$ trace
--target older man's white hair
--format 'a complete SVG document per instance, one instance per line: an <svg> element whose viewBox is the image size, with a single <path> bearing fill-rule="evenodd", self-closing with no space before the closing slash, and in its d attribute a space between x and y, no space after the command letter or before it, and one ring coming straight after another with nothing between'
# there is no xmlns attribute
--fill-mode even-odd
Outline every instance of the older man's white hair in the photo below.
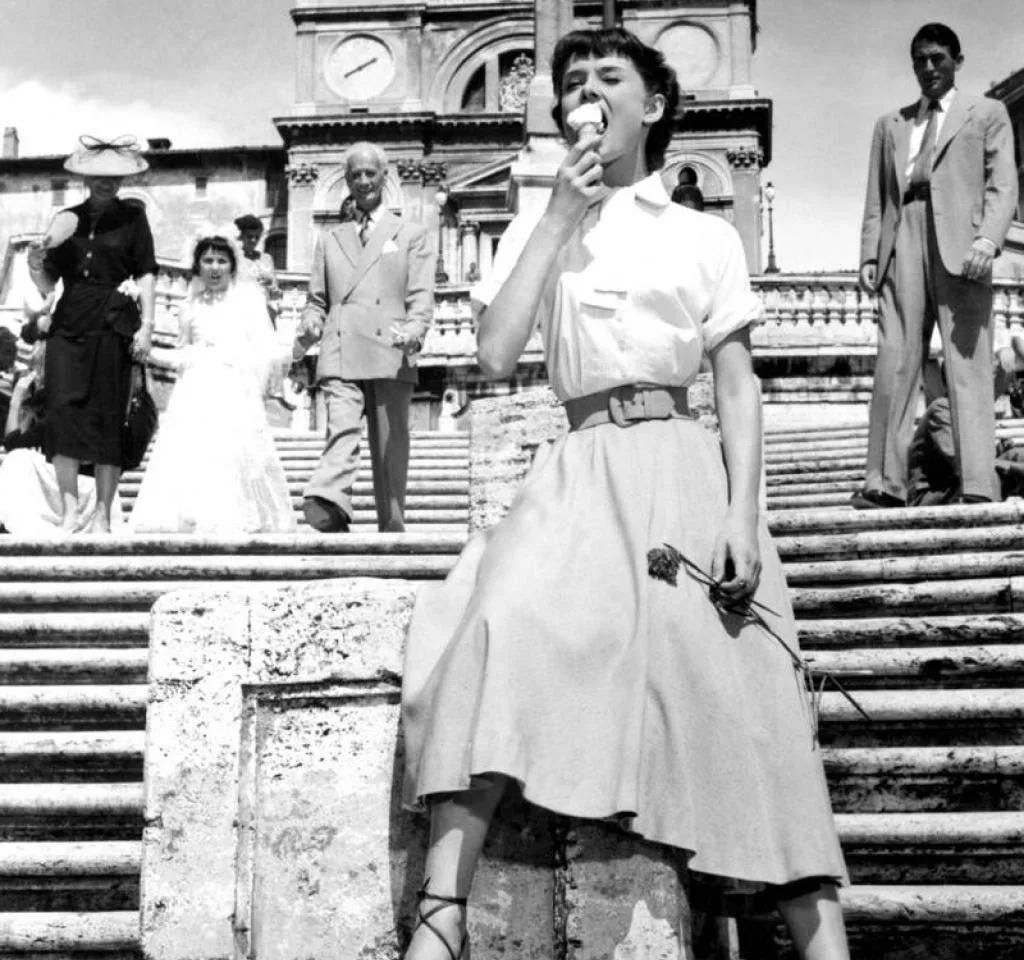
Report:
<svg viewBox="0 0 1024 960"><path fill-rule="evenodd" d="M385 151L377 144L367 141L352 144L345 153L345 168L347 172L357 156L371 156L380 169L386 170L388 166L388 157Z"/></svg>

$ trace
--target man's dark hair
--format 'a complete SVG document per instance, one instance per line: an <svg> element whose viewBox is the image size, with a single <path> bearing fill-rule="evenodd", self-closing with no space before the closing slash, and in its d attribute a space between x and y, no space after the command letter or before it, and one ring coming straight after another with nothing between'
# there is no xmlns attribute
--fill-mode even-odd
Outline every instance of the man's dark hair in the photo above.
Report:
<svg viewBox="0 0 1024 960"><path fill-rule="evenodd" d="M958 36L951 28L942 23L932 22L921 27L913 37L910 47L912 57L915 46L921 43L935 43L948 49L952 58L956 60L961 56L961 48Z"/></svg>
<svg viewBox="0 0 1024 960"><path fill-rule="evenodd" d="M661 52L645 44L630 31L616 28L571 31L559 40L553 53L551 70L556 99L551 114L558 128L565 133L561 108L561 89L565 73L572 60L579 59L619 56L630 60L638 71L649 94L662 94L665 99L664 115L650 128L646 142L645 157L650 172L659 169L664 165L665 153L671 140L680 96L679 85L674 71L666 62Z"/></svg>

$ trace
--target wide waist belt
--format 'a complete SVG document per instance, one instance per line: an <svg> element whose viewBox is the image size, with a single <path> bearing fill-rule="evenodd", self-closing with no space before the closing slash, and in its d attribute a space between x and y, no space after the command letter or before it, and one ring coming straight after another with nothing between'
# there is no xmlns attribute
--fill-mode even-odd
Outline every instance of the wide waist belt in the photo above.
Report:
<svg viewBox="0 0 1024 960"><path fill-rule="evenodd" d="M646 385L625 385L565 401L564 405L571 430L575 431L611 422L621 427L625 427L636 421L677 418L692 418L689 410L687 388Z"/></svg>
<svg viewBox="0 0 1024 960"><path fill-rule="evenodd" d="M918 200L928 200L930 197L930 184L926 182L910 185L904 193L902 203L905 205Z"/></svg>

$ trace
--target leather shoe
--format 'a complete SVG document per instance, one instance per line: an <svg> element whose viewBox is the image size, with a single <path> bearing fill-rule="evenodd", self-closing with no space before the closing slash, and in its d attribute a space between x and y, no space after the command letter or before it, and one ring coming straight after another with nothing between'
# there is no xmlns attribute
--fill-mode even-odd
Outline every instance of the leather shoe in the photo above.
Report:
<svg viewBox="0 0 1024 960"><path fill-rule="evenodd" d="M351 519L342 509L332 502L319 496L304 497L303 504L303 513L308 524L317 531L325 533L344 533L349 531Z"/></svg>
<svg viewBox="0 0 1024 960"><path fill-rule="evenodd" d="M853 508L861 510L868 509L891 508L901 508L907 506L904 501L883 491L864 488L855 492L851 497L850 503Z"/></svg>

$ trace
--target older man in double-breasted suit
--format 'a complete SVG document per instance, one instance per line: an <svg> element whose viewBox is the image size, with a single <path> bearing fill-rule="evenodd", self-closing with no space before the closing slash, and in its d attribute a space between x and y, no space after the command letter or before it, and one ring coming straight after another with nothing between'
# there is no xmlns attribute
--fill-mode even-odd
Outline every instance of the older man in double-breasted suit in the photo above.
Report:
<svg viewBox="0 0 1024 960"><path fill-rule="evenodd" d="M941 23L922 26L911 43L912 64L922 95L917 102L882 117L875 123L861 241L861 285L879 296L878 351L869 419L869 437L865 486L852 497L855 508L903 506L907 498L907 459L931 332L937 321L942 339L950 407L963 503L996 499L999 495L994 465L994 421L991 380L993 338L991 269L1013 218L1018 199L1011 123L1004 105L991 99L966 95L955 87L955 76L963 61L957 34Z"/></svg>
<svg viewBox="0 0 1024 960"><path fill-rule="evenodd" d="M362 418L366 416L379 530L402 532L409 453L409 409L416 378L415 361L433 314L434 259L425 228L402 220L381 205L388 158L377 145L362 142L351 147L346 156L346 180L356 205L356 218L322 234L316 244L311 270L308 300L296 342L295 356L300 356L319 338L317 383L325 399L328 437L324 453L304 492L304 513L311 526L323 532L347 531L352 517L352 490L358 467Z"/></svg>

